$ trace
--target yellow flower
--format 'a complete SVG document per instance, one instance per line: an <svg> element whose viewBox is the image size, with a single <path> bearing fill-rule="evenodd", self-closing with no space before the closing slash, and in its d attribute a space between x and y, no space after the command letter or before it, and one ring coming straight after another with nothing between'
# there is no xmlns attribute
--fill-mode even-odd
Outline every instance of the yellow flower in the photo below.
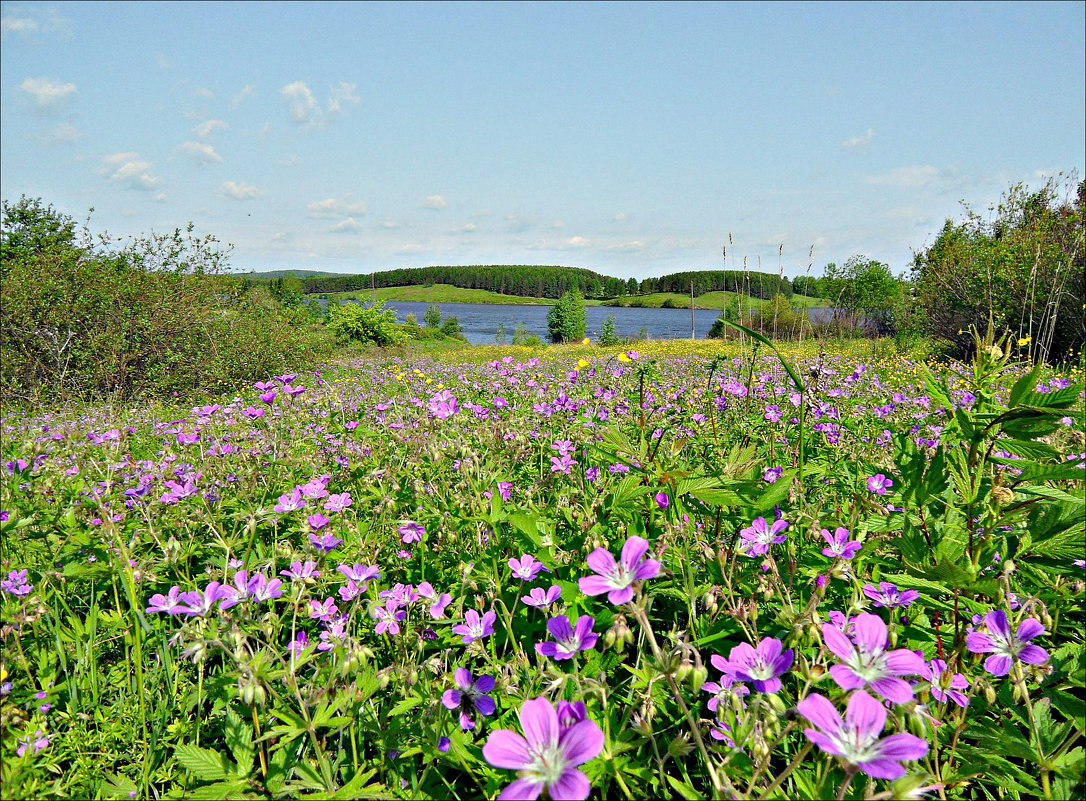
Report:
<svg viewBox="0 0 1086 801"><path fill-rule="evenodd" d="M617 358L621 362L629 362L630 360L626 353L620 353Z"/></svg>
<svg viewBox="0 0 1086 801"><path fill-rule="evenodd" d="M5 681L9 676L8 672L4 666L0 666L0 682Z"/></svg>
<svg viewBox="0 0 1086 801"><path fill-rule="evenodd" d="M583 369L588 366L589 366L589 364L586 360L582 359L580 359L577 366L577 369Z"/></svg>
<svg viewBox="0 0 1086 801"><path fill-rule="evenodd" d="M1031 343L1031 337L1027 336L1018 340L1018 346L1022 347L1027 345Z"/></svg>
<svg viewBox="0 0 1086 801"><path fill-rule="evenodd" d="M589 345L590 343L590 339L589 337L585 337L580 344L585 345Z"/></svg>

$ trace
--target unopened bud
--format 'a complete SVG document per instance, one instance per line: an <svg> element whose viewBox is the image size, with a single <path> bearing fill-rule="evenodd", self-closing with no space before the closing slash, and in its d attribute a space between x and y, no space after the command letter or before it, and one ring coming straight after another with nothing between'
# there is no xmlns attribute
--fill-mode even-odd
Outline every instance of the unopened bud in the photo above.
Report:
<svg viewBox="0 0 1086 801"><path fill-rule="evenodd" d="M991 494L993 502L997 507L1005 506L1014 501L1015 497L1014 491L1004 486L997 486L992 489Z"/></svg>
<svg viewBox="0 0 1086 801"><path fill-rule="evenodd" d="M984 695L986 700L989 705L993 705L996 701L997 698L995 689L989 684L986 684L984 688Z"/></svg>
<svg viewBox="0 0 1086 801"><path fill-rule="evenodd" d="M668 745L668 752L670 756L676 759L681 759L692 753L694 747L689 738L689 734L683 733L673 738Z"/></svg>
<svg viewBox="0 0 1086 801"><path fill-rule="evenodd" d="M692 669L689 676L691 687L693 692L700 692L702 686L706 683L708 676L708 670L703 666L699 666Z"/></svg>

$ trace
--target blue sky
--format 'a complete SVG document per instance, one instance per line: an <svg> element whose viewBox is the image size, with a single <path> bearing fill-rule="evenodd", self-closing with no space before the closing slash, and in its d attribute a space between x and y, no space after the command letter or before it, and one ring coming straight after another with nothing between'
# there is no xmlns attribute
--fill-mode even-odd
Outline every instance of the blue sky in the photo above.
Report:
<svg viewBox="0 0 1086 801"><path fill-rule="evenodd" d="M0 189L5 199L39 196L78 218L93 206L92 228L121 236L194 224L236 246L230 261L236 269L321 269L342 272L435 264L568 264L638 278L681 269L719 269L722 245L731 237L727 265L803 274L813 246L813 274L858 252L886 261L898 273L965 200L982 212L1016 180L1038 185L1056 171L1083 171L1086 146L1086 4L1080 3L805 4L218 4L2 3Z"/></svg>

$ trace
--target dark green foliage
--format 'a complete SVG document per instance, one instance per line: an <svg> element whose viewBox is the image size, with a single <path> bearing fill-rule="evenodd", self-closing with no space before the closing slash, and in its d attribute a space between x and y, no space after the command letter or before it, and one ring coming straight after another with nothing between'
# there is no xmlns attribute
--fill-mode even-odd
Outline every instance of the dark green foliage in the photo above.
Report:
<svg viewBox="0 0 1086 801"><path fill-rule="evenodd" d="M644 279L640 284L640 294L648 294L660 292L669 292L689 295L692 283L695 296L714 291L726 291L739 293L762 299L769 299L779 293L791 298L793 291L790 280L774 274L733 270L705 270L679 272L655 278Z"/></svg>
<svg viewBox="0 0 1086 801"><path fill-rule="evenodd" d="M575 341L584 337L586 322L584 299L578 291L572 291L564 294L548 312L547 319L548 329L552 342L558 343Z"/></svg>
<svg viewBox="0 0 1086 801"><path fill-rule="evenodd" d="M835 309L838 317L849 328L881 335L892 333L894 329L894 313L901 295L900 283L894 277L888 265L861 255L851 256L841 267L833 263L828 264L820 287Z"/></svg>
<svg viewBox="0 0 1086 801"><path fill-rule="evenodd" d="M74 221L39 201L24 198L14 204L4 203L2 281L0 289L0 395L5 403L56 403L72 400L132 399L219 391L243 381L259 379L305 361L326 347L322 337L309 325L309 311L284 309L269 292L222 273L227 254L211 236L195 237L190 230L137 238L121 249L105 237L94 245L86 233L76 242Z"/></svg>
<svg viewBox="0 0 1086 801"><path fill-rule="evenodd" d="M1020 184L1010 187L993 215L982 216L966 207L967 219L956 223L948 219L933 244L916 255L913 268L918 303L926 313L932 334L946 342L952 352L961 356L972 347L971 326L984 331L990 321L998 331L1008 331L1024 341L1034 359L1063 358L1086 345L1086 246L1084 242L1084 220L1086 216L1086 183L1052 179L1038 191L1031 191Z"/></svg>
<svg viewBox="0 0 1086 801"><path fill-rule="evenodd" d="M430 328L439 328L441 324L442 314L439 306L435 304L429 304L425 312L423 319L426 326Z"/></svg>
<svg viewBox="0 0 1086 801"><path fill-rule="evenodd" d="M617 345L622 341L616 334L615 330L616 324L616 319L614 314L609 314L605 320L601 329L599 337L599 344L605 346Z"/></svg>
<svg viewBox="0 0 1086 801"><path fill-rule="evenodd" d="M455 338L462 336L462 331L456 316L448 316L442 321L441 332L446 336Z"/></svg>

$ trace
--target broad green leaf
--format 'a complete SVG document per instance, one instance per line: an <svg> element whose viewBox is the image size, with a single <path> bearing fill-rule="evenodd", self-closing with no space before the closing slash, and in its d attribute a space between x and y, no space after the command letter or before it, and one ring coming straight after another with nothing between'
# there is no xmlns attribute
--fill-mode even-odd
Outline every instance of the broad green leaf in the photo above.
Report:
<svg viewBox="0 0 1086 801"><path fill-rule="evenodd" d="M175 749L175 757L181 766L203 781L221 781L233 774L235 766L231 765L222 754L194 745L177 745Z"/></svg>

